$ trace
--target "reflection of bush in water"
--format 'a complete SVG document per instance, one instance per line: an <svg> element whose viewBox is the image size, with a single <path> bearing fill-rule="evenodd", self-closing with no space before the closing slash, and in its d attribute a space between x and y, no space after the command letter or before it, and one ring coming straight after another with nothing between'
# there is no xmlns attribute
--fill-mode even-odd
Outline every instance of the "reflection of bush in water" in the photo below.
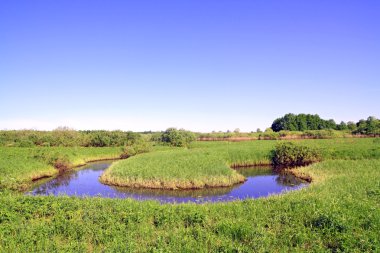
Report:
<svg viewBox="0 0 380 253"><path fill-rule="evenodd" d="M263 167L253 166L251 167L239 168L235 169L237 172L246 177L251 177L263 175L272 175L273 173L272 167L266 166L268 167Z"/></svg>
<svg viewBox="0 0 380 253"><path fill-rule="evenodd" d="M251 177L267 175L273 175L277 173L275 172L278 172L278 176L276 177L276 181L279 185L288 186L298 185L303 183L303 181L292 174L288 172L284 171L277 171L272 169L274 168L270 167L248 167L250 168L246 168L236 169L238 172L246 177Z"/></svg>
<svg viewBox="0 0 380 253"><path fill-rule="evenodd" d="M104 162L104 161L102 162L91 163L89 164L84 166L81 170L100 171L107 169L110 166L112 162Z"/></svg>
<svg viewBox="0 0 380 253"><path fill-rule="evenodd" d="M286 172L281 172L276 179L276 182L281 185L288 186L298 185L302 183L303 183L303 181L299 179L290 173Z"/></svg>

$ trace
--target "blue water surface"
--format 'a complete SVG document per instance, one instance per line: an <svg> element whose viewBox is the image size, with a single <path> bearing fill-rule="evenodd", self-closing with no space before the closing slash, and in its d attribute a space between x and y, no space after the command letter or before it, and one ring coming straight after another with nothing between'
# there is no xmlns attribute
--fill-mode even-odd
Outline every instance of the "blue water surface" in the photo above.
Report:
<svg viewBox="0 0 380 253"><path fill-rule="evenodd" d="M94 196L112 198L132 198L138 200L156 200L162 203L176 203L193 202L197 203L241 200L249 198L253 198L266 197L270 195L283 193L287 191L299 189L306 186L307 183L298 179L292 175L286 174L277 174L269 167L254 167L238 169L238 172L244 175L248 179L244 183L238 184L231 187L209 188L197 190L170 190L148 189L138 189L123 187L116 187L105 185L99 182L99 178L105 169L109 167L112 161L89 163L77 170L68 171L59 175L54 178L45 180L38 182L28 194L37 195L64 195L84 197L92 197Z"/></svg>

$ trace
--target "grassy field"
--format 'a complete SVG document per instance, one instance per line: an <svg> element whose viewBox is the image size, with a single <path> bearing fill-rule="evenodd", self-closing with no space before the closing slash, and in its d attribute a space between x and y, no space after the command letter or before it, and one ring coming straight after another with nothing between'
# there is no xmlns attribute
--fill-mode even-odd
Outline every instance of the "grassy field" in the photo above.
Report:
<svg viewBox="0 0 380 253"><path fill-rule="evenodd" d="M3 193L0 198L0 252L53 252L57 251L72 252L174 252L302 252L306 251L323 252L376 252L380 247L379 233L380 229L380 160L330 160L301 169L306 173L311 174L315 180L310 187L283 195L262 199L203 205L189 204L174 205L170 204L161 205L156 202L139 202L131 200L92 198L84 199L64 197L35 197L15 195L14 193Z"/></svg>
<svg viewBox="0 0 380 253"><path fill-rule="evenodd" d="M183 189L208 187L229 186L242 181L245 178L229 168L230 167L257 165L266 165L271 163L270 156L270 152L278 141L256 141L252 142L195 142L190 149L178 149L142 154L126 160L116 162L102 175L101 180L103 183L120 186L173 189ZM331 139L327 140L301 140L296 142L319 149L322 154L324 159L372 159L380 156L380 148L375 139Z"/></svg>
<svg viewBox="0 0 380 253"><path fill-rule="evenodd" d="M322 149L324 162L297 169L298 173L309 174L314 179L309 187L282 195L261 199L209 204L161 204L152 201L144 202L127 199L86 198L42 196L25 196L16 192L5 190L0 191L0 252L249 252L377 252L380 246L380 143L378 139L336 139L332 140L310 140L303 143ZM257 141L240 143L194 143L192 150L205 151L223 158L227 165L263 161L275 143L270 141ZM8 157L8 163L1 161L1 176L7 175L3 164L15 176L40 170L36 163L32 168L25 165L24 169L13 171L9 162L13 160L25 159L13 152L18 151L28 157L28 151L13 149L8 150L2 149L1 156ZM85 159L85 154L78 151L71 159ZM31 161L27 160L14 161L15 166L23 161ZM259 152L251 156L250 152ZM182 152L179 148L176 152Z"/></svg>
<svg viewBox="0 0 380 253"><path fill-rule="evenodd" d="M121 149L117 147L95 148L85 148L79 147L75 148L71 147L40 147L28 148L6 147L0 147L0 188L19 189L26 189L34 179L55 175L59 172L42 157L60 155L68 158L72 167L77 166L93 160L118 158L121 153Z"/></svg>

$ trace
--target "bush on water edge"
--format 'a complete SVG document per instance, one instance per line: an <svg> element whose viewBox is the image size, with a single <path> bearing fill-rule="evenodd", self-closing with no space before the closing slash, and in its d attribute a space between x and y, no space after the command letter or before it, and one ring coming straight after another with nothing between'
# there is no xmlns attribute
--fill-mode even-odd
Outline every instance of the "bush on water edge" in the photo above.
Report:
<svg viewBox="0 0 380 253"><path fill-rule="evenodd" d="M50 165L62 172L63 171L68 169L73 166L70 162L69 156L66 154L62 154L58 152L53 152L45 150L39 150L34 154L33 158L34 158Z"/></svg>
<svg viewBox="0 0 380 253"><path fill-rule="evenodd" d="M283 142L277 144L271 155L272 157L272 162L274 166L279 167L287 167L304 166L321 160L321 155L320 151L315 148L293 143L294 142Z"/></svg>
<svg viewBox="0 0 380 253"><path fill-rule="evenodd" d="M153 147L152 143L148 142L144 140L138 140L132 144L125 146L122 149L122 153L120 156L121 159L125 159L138 154L146 153L151 151Z"/></svg>

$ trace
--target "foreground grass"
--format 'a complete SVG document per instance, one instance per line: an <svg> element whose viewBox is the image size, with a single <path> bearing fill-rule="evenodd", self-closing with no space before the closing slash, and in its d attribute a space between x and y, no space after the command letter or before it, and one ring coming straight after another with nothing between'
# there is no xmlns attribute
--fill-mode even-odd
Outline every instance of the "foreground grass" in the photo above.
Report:
<svg viewBox="0 0 380 253"><path fill-rule="evenodd" d="M156 202L140 202L131 200L92 198L83 199L71 197L33 197L7 193L0 194L0 252L136 252L300 252L308 251L321 252L376 252L380 247L380 160L372 160L331 160L300 169L304 173L308 173L315 179L310 187L283 195L263 199L239 201L228 203L206 204L201 205L189 204L174 205L170 204L161 205Z"/></svg>
<svg viewBox="0 0 380 253"><path fill-rule="evenodd" d="M53 155L58 154L68 158L72 167L84 164L89 161L97 160L118 158L122 149L113 147L102 148L62 147L36 147L32 148L0 147L0 188L17 189L26 189L33 180L43 177L55 176L59 171L49 164L45 160L40 158L41 154Z"/></svg>
<svg viewBox="0 0 380 253"><path fill-rule="evenodd" d="M240 142L236 143L224 142L195 142L190 149L176 149L139 155L129 159L117 162L110 166L102 176L101 181L107 184L119 186L172 189L181 189L228 186L244 181L244 177L229 168L230 167L257 165L266 165L271 164L270 152L278 141L254 141L252 142ZM323 159L372 159L380 157L380 146L375 139L331 139L329 140L303 140L297 141L305 145L319 149L323 155Z"/></svg>

